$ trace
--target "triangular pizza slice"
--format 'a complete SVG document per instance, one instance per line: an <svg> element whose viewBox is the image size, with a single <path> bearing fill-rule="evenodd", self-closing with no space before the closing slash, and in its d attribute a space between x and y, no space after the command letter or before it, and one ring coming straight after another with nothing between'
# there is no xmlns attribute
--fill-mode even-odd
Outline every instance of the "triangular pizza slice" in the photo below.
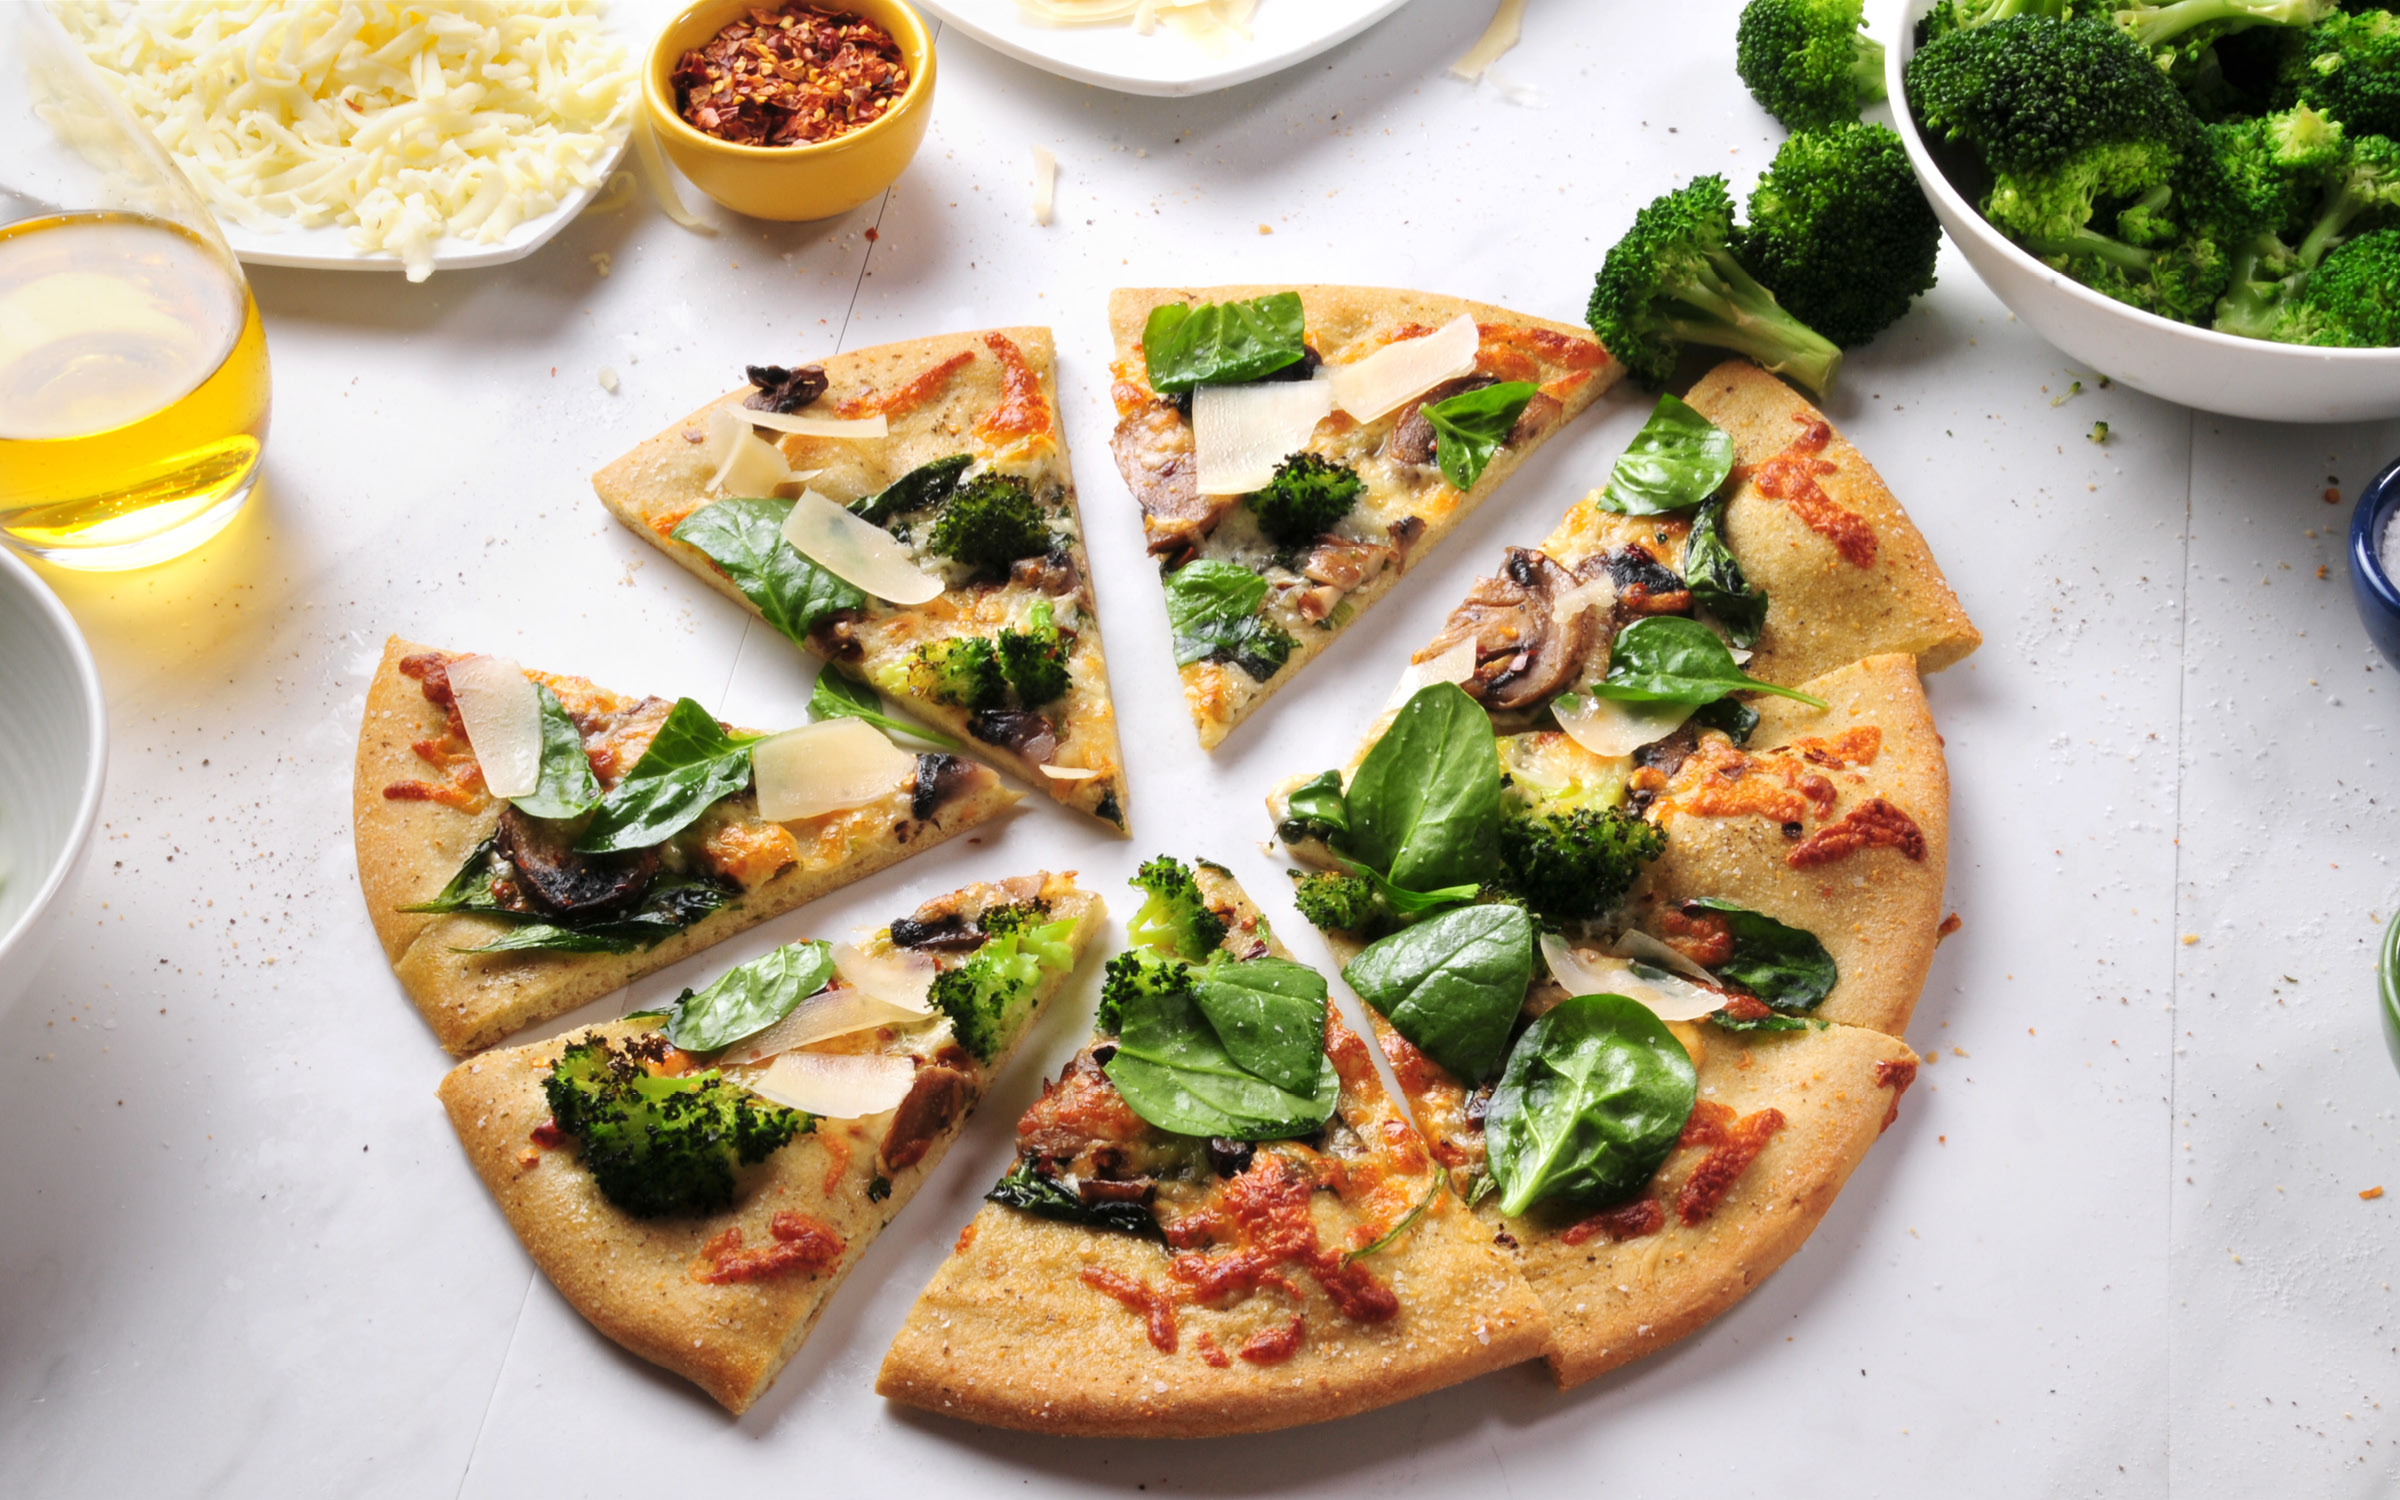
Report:
<svg viewBox="0 0 2400 1500"><path fill-rule="evenodd" d="M620 457L593 477L600 498L620 521L785 635L829 661L848 682L880 693L1064 803L1124 829L1126 789L1095 601L1058 402L1052 334L1044 327L1017 327L923 338L834 355L806 367L749 366L750 384L719 398Z"/></svg>
<svg viewBox="0 0 2400 1500"><path fill-rule="evenodd" d="M1455 1196L1423 1140L1383 1089L1364 1044L1327 1004L1324 979L1292 960L1227 871L1156 859L1135 880L1148 899L1129 927L1136 945L1110 962L1098 1032L1019 1121L1019 1155L908 1316L876 1383L894 1401L994 1425L1075 1436L1208 1436L1283 1428L1371 1409L1530 1358L1546 1347L1547 1319L1523 1280Z"/></svg>
<svg viewBox="0 0 2400 1500"><path fill-rule="evenodd" d="M694 701L619 694L579 677L529 672L502 658L444 651L393 637L367 692L354 773L354 839L362 892L388 962L446 1050L462 1055L607 994L630 981L954 836L1019 800L986 765L942 752L906 753L857 716L836 716L772 739L721 725Z"/></svg>
<svg viewBox="0 0 2400 1500"><path fill-rule="evenodd" d="M742 966L660 1014L635 1017L465 1062L446 1076L438 1093L472 1163L538 1267L575 1309L622 1347L693 1381L735 1414L750 1408L795 1354L841 1281L934 1168L1030 1026L1069 977L1104 915L1101 901L1064 875L1041 875L954 891L855 943L795 943Z"/></svg>
<svg viewBox="0 0 2400 1500"><path fill-rule="evenodd" d="M1560 426L1588 406L1623 373L1587 330L1453 297L1371 287L1121 288L1110 297L1118 469L1141 509L1150 550L1162 568L1176 661L1202 746L1209 749L1392 587L1411 562L1438 544Z"/></svg>

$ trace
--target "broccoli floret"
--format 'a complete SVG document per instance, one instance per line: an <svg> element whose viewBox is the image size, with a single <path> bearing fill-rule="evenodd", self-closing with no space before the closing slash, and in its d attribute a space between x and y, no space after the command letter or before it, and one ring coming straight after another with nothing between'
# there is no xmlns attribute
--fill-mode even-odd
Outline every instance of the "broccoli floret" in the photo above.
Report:
<svg viewBox="0 0 2400 1500"><path fill-rule="evenodd" d="M1822 395L1841 363L1840 349L1785 310L1740 264L1732 251L1733 204L1724 179L1710 174L1657 199L1638 212L1630 229L1608 252L1587 307L1587 321L1606 348L1648 386L1658 389L1670 379L1686 342L1732 349Z"/></svg>
<svg viewBox="0 0 2400 1500"><path fill-rule="evenodd" d="M2400 17L2387 10L2363 10L2329 16L2310 29L2286 60L2281 81L2287 95L2332 115L2356 134L2400 136Z"/></svg>
<svg viewBox="0 0 2400 1500"><path fill-rule="evenodd" d="M2326 176L2326 194L2319 204L2317 218L2299 242L2296 253L2302 267L2315 267L2332 247L2351 232L2385 226L2400 219L2400 144L2383 135L2361 135L2346 141L2338 166Z"/></svg>
<svg viewBox="0 0 2400 1500"><path fill-rule="evenodd" d="M1248 503L1263 532L1280 546L1302 547L1327 531L1353 508L1365 485L1355 469L1313 453L1303 452L1290 455L1278 466L1268 487L1248 497Z"/></svg>
<svg viewBox="0 0 2400 1500"><path fill-rule="evenodd" d="M1023 916L1000 915L1001 932L992 936L963 963L936 976L927 998L951 1020L954 1037L980 1060L991 1062L1014 1031L1024 1005L1043 969L1062 971L1072 966L1073 950L1067 939L1075 928L1071 919L1037 925ZM988 935L996 913L988 912L978 921ZM1022 913L1026 907L1009 907L1003 913Z"/></svg>
<svg viewBox="0 0 2400 1500"><path fill-rule="evenodd" d="M1784 144L1748 199L1749 224L1736 237L1738 259L1790 314L1845 349L1865 343L1905 313L1912 299L1933 286L1941 229L1919 187L1899 136L1886 126L1851 122L1794 136Z"/></svg>
<svg viewBox="0 0 2400 1500"><path fill-rule="evenodd" d="M2331 251L2307 280L2293 324L2286 331L2291 341L2341 347L2400 347L2400 228L2384 228L2351 240Z"/></svg>
<svg viewBox="0 0 2400 1500"><path fill-rule="evenodd" d="M1862 34L1864 0L1748 0L1737 25L1736 70L1759 104L1790 130L1803 131L1858 119L1863 106L1886 97L1883 45Z"/></svg>
<svg viewBox="0 0 2400 1500"><path fill-rule="evenodd" d="M1364 936L1376 932L1388 923L1388 914L1378 899L1372 882L1362 876L1328 871L1309 874L1295 888L1295 901L1302 916L1320 931L1340 931Z"/></svg>
<svg viewBox="0 0 2400 1500"><path fill-rule="evenodd" d="M987 471L959 487L942 507L923 544L935 553L975 566L1001 569L1020 559L1041 555L1050 549L1047 517L1025 481L1010 475Z"/></svg>
<svg viewBox="0 0 2400 1500"><path fill-rule="evenodd" d="M977 918L977 927L988 939L1021 933L1031 928L1037 928L1049 920L1049 906L1039 899L989 908Z"/></svg>
<svg viewBox="0 0 2400 1500"><path fill-rule="evenodd" d="M991 639L964 637L920 644L909 658L907 671L908 689L917 696L971 710L989 709L1004 702L1007 682L1001 658Z"/></svg>
<svg viewBox="0 0 2400 1500"><path fill-rule="evenodd" d="M1192 870L1171 857L1161 856L1144 863L1129 884L1145 893L1145 900L1128 925L1128 936L1135 944L1197 963L1220 945L1228 930L1227 923L1209 908Z"/></svg>
<svg viewBox="0 0 2400 1500"><path fill-rule="evenodd" d="M1099 1030L1113 1035L1121 1028L1124 1004L1140 996L1171 994L1189 990L1193 982L1190 968L1180 960L1136 946L1111 958L1105 967L1102 992L1095 1023Z"/></svg>
<svg viewBox="0 0 2400 1500"><path fill-rule="evenodd" d="M1600 916L1628 890L1643 866L1665 851L1665 835L1653 824L1618 810L1581 809L1573 812L1514 816L1502 821L1499 843L1508 886L1537 915L1557 924Z"/></svg>
<svg viewBox="0 0 2400 1500"><path fill-rule="evenodd" d="M1933 39L1952 31L1986 25L2015 16L2026 15L2063 19L2072 12L2072 0L1940 0L1917 24L1916 42L1920 48Z"/></svg>
<svg viewBox="0 0 2400 1500"><path fill-rule="evenodd" d="M2336 0L2166 0L2166 4L2132 0L2114 9L2110 18L2139 44L2161 54L2172 49L2188 54L2222 37L2254 27L2312 27L2334 9Z"/></svg>
<svg viewBox="0 0 2400 1500"><path fill-rule="evenodd" d="M2216 308L2215 328L2241 336L2299 343L2340 343L2339 320L2330 328L2306 295L2312 278L2331 251L2355 230L2384 226L2400 216L2400 147L2384 136L2350 138L2304 105L2282 116L2212 128L2211 139L2232 142L2219 155L2261 201L2255 228L2234 253L2231 288ZM2296 141L2279 154L2274 143Z"/></svg>
<svg viewBox="0 0 2400 1500"><path fill-rule="evenodd" d="M998 658L1004 677L1023 708L1036 709L1064 695L1069 686L1067 641L1054 623L1052 607L1046 598L1033 604L1025 630L1004 629L997 639Z"/></svg>
<svg viewBox="0 0 2400 1500"><path fill-rule="evenodd" d="M679 1075L653 1073L670 1051L663 1035L652 1033L630 1038L620 1047L596 1031L565 1048L543 1086L556 1125L579 1142L581 1156L606 1199L635 1218L718 1212L733 1204L736 1167L757 1164L815 1124L814 1117L770 1103L729 1082L716 1070Z"/></svg>

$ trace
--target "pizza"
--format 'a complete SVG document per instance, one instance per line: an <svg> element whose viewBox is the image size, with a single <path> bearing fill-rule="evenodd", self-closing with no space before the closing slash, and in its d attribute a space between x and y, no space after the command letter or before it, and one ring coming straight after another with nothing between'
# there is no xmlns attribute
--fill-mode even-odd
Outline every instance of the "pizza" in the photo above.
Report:
<svg viewBox="0 0 2400 1500"><path fill-rule="evenodd" d="M1364 1043L1327 1004L1324 978L1293 960L1224 869L1160 859L1143 866L1135 882L1147 899L1128 927L1134 945L1109 963L1097 1031L1018 1122L1019 1154L909 1314L878 1375L877 1390L893 1401L983 1423L1062 1435L1197 1437L1271 1430L1367 1410L1535 1357L1546 1345L1549 1324L1538 1298L1448 1186L1425 1141L1381 1084Z"/></svg>
<svg viewBox="0 0 2400 1500"><path fill-rule="evenodd" d="M609 993L638 977L950 838L1019 800L990 768L948 752L904 753L853 711L772 740L722 726L693 700L619 694L579 677L527 672L502 658L444 651L393 637L367 691L353 780L354 839L362 892L387 961L445 1049L460 1056ZM761 815L762 794L803 794L780 820ZM466 705L485 718L472 737L455 680L473 682ZM508 761L512 781L487 781L486 756ZM780 744L765 771L753 769L762 744Z"/></svg>
<svg viewBox="0 0 2400 1500"><path fill-rule="evenodd" d="M1755 367L1732 362L1661 406L1613 473L1537 548L1513 548L1416 657L1387 711L1347 767L1288 781L1270 799L1307 918L1327 933L1436 1161L1545 1308L1552 1372L1570 1386L1672 1343L1730 1307L1800 1247L1896 1110L1920 1062L1903 1037L1941 935L1949 781L1918 673L1962 659L1979 641L1915 529L1873 471L1817 411Z"/></svg>
<svg viewBox="0 0 2400 1500"><path fill-rule="evenodd" d="M1622 369L1584 329L1457 298L1408 291L1330 286L1118 289L1110 298L1118 470L1141 509L1149 550L1161 567L1178 671L1203 748L1211 748L1390 588L1550 436L1615 382Z"/></svg>
<svg viewBox="0 0 2400 1500"><path fill-rule="evenodd" d="M1069 876L1044 874L954 891L852 944L794 943L737 968L662 1013L636 1016L463 1062L443 1080L438 1094L472 1163L540 1270L585 1319L626 1349L692 1381L735 1414L750 1408L798 1350L837 1287L934 1168L1030 1026L1069 977L1105 910Z"/></svg>
<svg viewBox="0 0 2400 1500"><path fill-rule="evenodd" d="M1126 790L1091 578L1058 404L1050 330L1020 327L925 338L844 353L805 367L749 366L750 384L716 400L622 456L593 476L600 499L623 524L856 683L873 689L1068 805L1124 829Z"/></svg>

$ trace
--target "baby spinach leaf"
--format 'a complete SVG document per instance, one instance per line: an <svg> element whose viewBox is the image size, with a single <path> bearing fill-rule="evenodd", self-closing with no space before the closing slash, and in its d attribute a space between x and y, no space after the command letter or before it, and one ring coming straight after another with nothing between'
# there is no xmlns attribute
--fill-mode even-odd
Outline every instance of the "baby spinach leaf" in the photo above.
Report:
<svg viewBox="0 0 2400 1500"><path fill-rule="evenodd" d="M1756 710L1737 699L1728 697L1701 707L1690 714L1690 721L1699 727L1714 728L1726 734L1737 746L1746 745L1756 729L1760 717Z"/></svg>
<svg viewBox="0 0 2400 1500"><path fill-rule="evenodd" d="M829 943L819 940L788 945L730 970L700 991L685 990L671 1009L666 1026L668 1040L685 1051L711 1053L754 1035L784 1018L807 997L824 989L835 971Z"/></svg>
<svg viewBox="0 0 2400 1500"><path fill-rule="evenodd" d="M1420 408L1435 434L1437 464L1450 484L1462 491L1472 488L1500 448L1539 387L1529 382L1503 382L1463 393Z"/></svg>
<svg viewBox="0 0 2400 1500"><path fill-rule="evenodd" d="M1267 955L1241 962L1227 961L1221 953L1194 974L1193 998L1233 1060L1244 1069L1287 1093L1306 1095L1318 1080L1324 1053L1327 983L1315 970L1290 960Z"/></svg>
<svg viewBox="0 0 2400 1500"><path fill-rule="evenodd" d="M1722 623L1736 645L1746 649L1755 645L1765 623L1769 602L1766 593L1750 584L1722 535L1724 501L1711 501L1695 515L1682 559L1685 582L1696 603Z"/></svg>
<svg viewBox="0 0 2400 1500"><path fill-rule="evenodd" d="M1387 1231L1365 1246L1348 1252L1343 1257L1343 1264L1347 1265L1367 1256L1380 1252L1398 1241L1417 1221L1440 1193L1447 1174L1437 1171L1429 1184L1426 1192L1410 1210Z"/></svg>
<svg viewBox="0 0 2400 1500"><path fill-rule="evenodd" d="M1720 1010L1709 1014L1708 1019L1722 1029L1734 1032L1778 1032L1810 1029L1812 1025L1819 1029L1829 1026L1828 1022L1811 1022L1799 1016L1770 1011L1765 1014L1746 1018L1734 1016L1729 1010Z"/></svg>
<svg viewBox="0 0 2400 1500"><path fill-rule="evenodd" d="M1118 1199L1102 1199L1088 1203L1068 1184L1040 1172L1032 1158L1020 1158L985 1196L986 1200L1048 1219L1123 1233L1164 1243L1164 1233L1154 1213L1143 1203Z"/></svg>
<svg viewBox="0 0 2400 1500"><path fill-rule="evenodd" d="M1283 666L1295 644L1287 633L1260 614L1269 587L1263 576L1229 562L1203 559L1186 564L1165 579L1166 602L1178 666L1204 661L1229 661L1260 682L1269 678Z"/></svg>
<svg viewBox="0 0 2400 1500"><path fill-rule="evenodd" d="M1751 991L1759 1000L1778 1012L1810 1011L1832 992L1839 979L1836 963L1816 935L1720 897L1704 897L1682 903L1687 913L1695 908L1722 916L1733 938L1733 955L1724 963L1710 967L1710 972Z"/></svg>
<svg viewBox="0 0 2400 1500"><path fill-rule="evenodd" d="M1687 1052L1652 1010L1627 997L1603 993L1570 997L1531 1023L1513 1049L1487 1107L1485 1129L1489 1166L1501 1190L1500 1211L1514 1217L1543 1199L1593 1206L1622 1198L1639 1189L1673 1148L1696 1100L1696 1072Z"/></svg>
<svg viewBox="0 0 2400 1500"><path fill-rule="evenodd" d="M484 839L470 851L453 877L437 895L426 902L403 905L396 908L399 912L415 914L444 914L462 911L501 911L490 893L494 875L492 860L497 834Z"/></svg>
<svg viewBox="0 0 2400 1500"><path fill-rule="evenodd" d="M883 713L880 696L868 685L854 681L830 664L821 668L813 686L807 710L812 722L844 717L857 718L875 727L954 750L961 749L960 742L951 736Z"/></svg>
<svg viewBox="0 0 2400 1500"><path fill-rule="evenodd" d="M603 793L593 772L579 729L549 687L536 683L542 742L537 787L531 795L510 799L519 810L535 818L562 819L579 816L599 801Z"/></svg>
<svg viewBox="0 0 2400 1500"><path fill-rule="evenodd" d="M1654 411L1616 463L1598 503L1612 511L1636 515L1665 513L1689 508L1708 499L1723 485L1736 460L1732 437L1673 394L1662 394Z"/></svg>
<svg viewBox="0 0 2400 1500"><path fill-rule="evenodd" d="M1483 887L1477 884L1464 884L1425 891L1413 890L1396 885L1376 870L1355 861L1340 860L1345 870L1368 881L1394 913L1405 919L1444 908L1474 901L1482 893Z"/></svg>
<svg viewBox="0 0 2400 1500"><path fill-rule="evenodd" d="M961 453L936 459L913 469L876 494L853 501L848 508L863 519L880 526L893 517L935 506L947 500L957 487L962 474L973 462L971 454Z"/></svg>
<svg viewBox="0 0 2400 1500"><path fill-rule="evenodd" d="M539 951L628 953L652 946L725 905L729 897L725 889L707 880L662 881L655 885L636 911L625 917L581 921L570 926L534 918L530 914L503 909L488 901L489 866L483 874L487 904L453 907L502 917L518 924L488 944L452 950L466 953Z"/></svg>
<svg viewBox="0 0 2400 1500"><path fill-rule="evenodd" d="M830 616L865 607L865 593L804 557L780 535L794 502L770 497L738 497L719 500L695 511L675 527L671 535L706 554L774 628L799 644Z"/></svg>
<svg viewBox="0 0 2400 1500"><path fill-rule="evenodd" d="M1282 292L1243 301L1201 304L1165 303L1153 309L1146 320L1143 339L1146 374L1153 389L1163 395L1178 395L1200 385L1239 384L1257 380L1302 360L1306 354L1303 308L1298 293Z"/></svg>
<svg viewBox="0 0 2400 1500"><path fill-rule="evenodd" d="M1443 912L1371 944L1342 970L1346 982L1421 1051L1471 1087L1497 1069L1507 1052L1510 1032L1532 976L1534 929L1524 909L1506 905L1478 905Z"/></svg>
<svg viewBox="0 0 2400 1500"><path fill-rule="evenodd" d="M1645 617L1626 627L1615 640L1608 674L1590 690L1616 701L1709 704L1737 690L1752 689L1791 698L1821 709L1828 704L1804 692L1752 679L1738 668L1725 644L1702 623L1685 617L1658 615Z"/></svg>
<svg viewBox="0 0 2400 1500"><path fill-rule="evenodd" d="M1144 990L1122 998L1116 1052L1103 1067L1131 1108L1151 1125L1177 1134L1247 1140L1285 1139L1312 1132L1330 1118L1339 1096L1339 1079L1320 1049L1314 1088L1308 1093L1287 1091L1255 1075L1237 1063L1188 989Z"/></svg>
<svg viewBox="0 0 2400 1500"><path fill-rule="evenodd" d="M1346 799L1349 817L1348 852L1398 887L1421 893L1449 886L1489 883L1500 871L1497 831L1502 792L1495 739L1488 714L1454 683L1436 683L1419 690L1401 709L1353 776Z"/></svg>
<svg viewBox="0 0 2400 1500"><path fill-rule="evenodd" d="M1303 824L1308 832L1323 834L1347 832L1349 825L1347 805L1339 770L1328 770L1293 791L1287 802L1286 820Z"/></svg>
<svg viewBox="0 0 2400 1500"><path fill-rule="evenodd" d="M751 748L757 737L732 737L695 701L685 697L676 702L638 763L598 804L576 850L595 853L647 847L662 842L701 817L713 803L745 790L751 779Z"/></svg>

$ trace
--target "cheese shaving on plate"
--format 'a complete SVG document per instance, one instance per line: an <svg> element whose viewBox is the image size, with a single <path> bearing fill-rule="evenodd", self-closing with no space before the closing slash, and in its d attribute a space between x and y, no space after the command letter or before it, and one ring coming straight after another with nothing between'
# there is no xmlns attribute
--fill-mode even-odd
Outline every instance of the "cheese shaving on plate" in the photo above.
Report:
<svg viewBox="0 0 2400 1500"><path fill-rule="evenodd" d="M1250 24L1258 0L1018 0L1019 8L1034 20L1062 26L1109 25L1130 22L1137 34L1154 35L1161 22L1193 39L1218 46L1252 39Z"/></svg>
<svg viewBox="0 0 2400 1500"><path fill-rule="evenodd" d="M1470 82L1482 79L1495 61L1514 47L1520 39L1525 0L1501 0L1496 13L1483 34L1469 50L1450 65L1448 72Z"/></svg>
<svg viewBox="0 0 2400 1500"><path fill-rule="evenodd" d="M53 0L61 22L218 213L256 232L338 223L360 249L396 254L414 282L432 273L434 245L446 236L489 245L602 180L630 130L638 79L624 43L606 34L599 0L520 0L505 6L462 0L400 4L384 0Z"/></svg>

